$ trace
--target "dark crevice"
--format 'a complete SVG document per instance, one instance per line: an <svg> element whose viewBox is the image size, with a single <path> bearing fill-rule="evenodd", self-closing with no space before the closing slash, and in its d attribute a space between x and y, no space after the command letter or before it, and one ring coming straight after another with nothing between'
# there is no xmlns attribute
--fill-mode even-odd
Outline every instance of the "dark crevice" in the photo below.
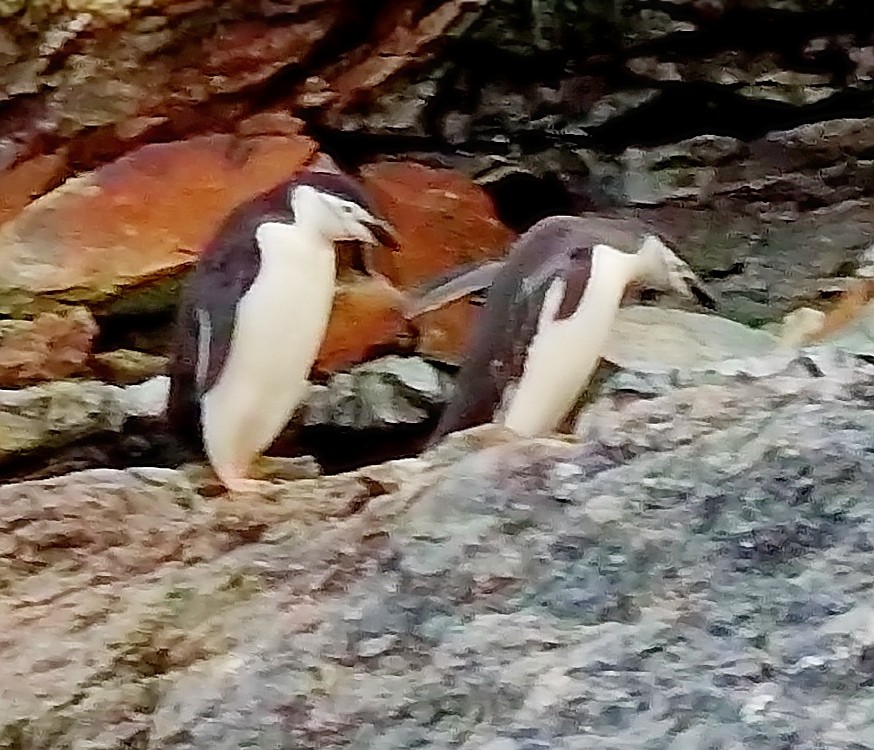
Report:
<svg viewBox="0 0 874 750"><path fill-rule="evenodd" d="M616 153L630 146L650 147L672 143L699 135L715 135L730 136L746 141L757 139L772 131L784 130L823 120L853 117L867 117L874 114L874 104L870 93L850 90L840 92L826 100L801 107L774 101L747 99L714 84L682 84L664 89L658 99L604 125L590 130L594 143L604 151Z"/></svg>
<svg viewBox="0 0 874 750"><path fill-rule="evenodd" d="M99 334L92 347L95 353L107 352L119 349L132 349L158 355L166 355L176 316L175 306L174 308L149 314L137 314L97 317Z"/></svg>
<svg viewBox="0 0 874 750"><path fill-rule="evenodd" d="M564 185L556 175L550 175L540 178L524 173L512 173L507 176L483 186L495 205L498 218L516 232L523 232L538 221L549 216L574 213L575 204Z"/></svg>
<svg viewBox="0 0 874 750"><path fill-rule="evenodd" d="M128 418L121 433L105 431L73 442L58 448L45 448L5 460L0 467L0 485L24 481L48 479L72 472L92 469L177 468L187 463L205 463L205 458L201 450L186 444L171 433L161 418ZM396 426L390 429L348 430L327 426L291 428L284 432L267 452L268 456L287 457L312 455L328 475L349 471L391 460L419 455L436 425L436 415L421 424Z"/></svg>

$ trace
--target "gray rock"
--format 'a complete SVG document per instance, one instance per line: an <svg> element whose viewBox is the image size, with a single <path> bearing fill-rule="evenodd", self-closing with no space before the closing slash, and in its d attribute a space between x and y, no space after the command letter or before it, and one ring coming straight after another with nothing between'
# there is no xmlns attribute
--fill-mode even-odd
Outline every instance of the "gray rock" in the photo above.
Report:
<svg viewBox="0 0 874 750"><path fill-rule="evenodd" d="M745 324L756 326L781 320L786 314L800 306L819 308L827 305L834 293L850 286L857 269L865 265L864 253L874 235L874 211L869 197L802 213L795 212L785 216L760 214L748 207L738 211L729 205L720 210L658 206L638 209L635 213L652 223L692 267L703 274L719 297L721 315Z"/></svg>
<svg viewBox="0 0 874 750"><path fill-rule="evenodd" d="M127 417L135 416L157 416L163 411L169 381L164 377L158 377L141 384L122 387L91 381L56 381L16 390L0 390L0 461L35 449L58 447L98 432L119 430Z"/></svg>
<svg viewBox="0 0 874 750"><path fill-rule="evenodd" d="M57 381L22 389L0 391L0 462L38 449L59 448L97 433L120 431L127 419L134 417L158 417L164 412L170 379L159 375L142 383L122 387L95 381ZM389 356L334 375L326 385L312 385L308 395L294 419L292 428L300 425L362 430L384 429L403 424L420 424L433 416L448 399L452 388L452 377L419 358Z"/></svg>
<svg viewBox="0 0 874 750"><path fill-rule="evenodd" d="M857 315L854 320L831 336L828 340L828 345L851 354L868 358L874 358L874 303L869 302Z"/></svg>
<svg viewBox="0 0 874 750"><path fill-rule="evenodd" d="M234 749L241 747L470 748L785 747L788 736L796 748L853 750L874 733L874 700L870 692L873 600L866 594L873 567L874 435L874 366L821 347L750 375L739 372L590 414L580 442L497 439L480 430L480 448L458 435L423 456L342 475L275 484L269 498L201 498L188 476L176 471L94 472L0 488L0 528L3 534L0 606L7 680L0 683L0 735L28 748L51 736L52 746ZM361 504L361 483L386 490Z"/></svg>
<svg viewBox="0 0 874 750"><path fill-rule="evenodd" d="M307 398L295 420L306 426L318 425L360 430L371 429L383 429L402 424L418 424L428 419L448 400L451 387L451 378L420 358L389 356L353 368L350 372L335 374L326 385L313 385Z"/></svg>
<svg viewBox="0 0 874 750"><path fill-rule="evenodd" d="M579 124L582 128L592 128L601 126L638 108L651 103L657 99L660 93L658 89L652 88L646 88L637 90L615 92L600 98L590 107L586 116Z"/></svg>
<svg viewBox="0 0 874 750"><path fill-rule="evenodd" d="M736 161L747 153L747 146L737 139L721 136L702 135L674 144L649 149L629 148L622 154L621 161L624 169L625 199L632 204L657 204L672 200L692 198L700 198L702 193L711 194L717 182L719 174L716 168L728 162Z"/></svg>
<svg viewBox="0 0 874 750"><path fill-rule="evenodd" d="M874 528L869 500L874 474L865 457L874 450L874 415L861 405L874 384L874 369L843 359L822 378L801 370L775 382L766 378L685 389L607 416L576 446L534 441L491 448L445 467L391 527L391 543L372 558L378 572L360 558L358 575L327 595L317 595L315 629L295 629L296 614L279 609L281 589L261 598L273 615L251 618L246 641L208 670L198 669L158 698L150 747L184 748L264 746L281 736L294 745L401 748L415 742L450 748L476 737L493 747L700 747L698 743L779 748L790 733L797 747L851 748L874 731L874 707L862 656L870 645L871 601L862 594L874 563L868 539ZM362 629L364 609L388 614L378 635L372 620ZM305 558L316 541L293 553ZM264 559L265 571L280 566Z"/></svg>
<svg viewBox="0 0 874 750"><path fill-rule="evenodd" d="M654 372L667 372L675 369L688 370L731 359L749 359L772 354L779 344L779 340L767 332L756 330L719 316L651 306L633 305L621 308L616 318L603 358L624 369Z"/></svg>

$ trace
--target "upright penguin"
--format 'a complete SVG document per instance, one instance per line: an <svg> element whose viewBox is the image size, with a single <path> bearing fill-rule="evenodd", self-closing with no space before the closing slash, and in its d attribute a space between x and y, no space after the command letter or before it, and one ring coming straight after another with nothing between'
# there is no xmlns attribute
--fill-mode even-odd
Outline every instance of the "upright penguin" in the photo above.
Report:
<svg viewBox="0 0 874 750"><path fill-rule="evenodd" d="M431 445L449 433L496 420L520 435L531 436L555 431L571 409L595 371L627 287L635 284L692 297L711 308L716 302L690 268L641 222L635 220L558 216L541 220L513 243L502 266L485 271L483 277L493 276L480 317L472 333L456 381L455 392L431 438ZM430 290L422 310L454 297L463 283L457 279L445 292Z"/></svg>
<svg viewBox="0 0 874 750"><path fill-rule="evenodd" d="M221 482L233 492L253 487L254 481L247 476L252 463L277 437L306 393L308 377L325 334L334 298L336 275L336 242L357 241L398 249L397 234L377 212L357 181L343 174L309 170L238 207L228 216L203 252L183 292L178 315L170 370L171 384L167 410L168 422L189 438L199 437L209 460Z"/></svg>

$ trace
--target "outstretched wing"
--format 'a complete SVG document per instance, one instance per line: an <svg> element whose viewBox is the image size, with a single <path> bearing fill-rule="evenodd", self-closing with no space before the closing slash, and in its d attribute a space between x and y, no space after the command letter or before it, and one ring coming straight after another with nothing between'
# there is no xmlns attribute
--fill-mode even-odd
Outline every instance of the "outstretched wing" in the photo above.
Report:
<svg viewBox="0 0 874 750"><path fill-rule="evenodd" d="M453 269L445 275L431 279L410 293L411 301L406 313L408 318L414 318L447 305L464 297L485 298L487 291L505 262L501 259L470 263Z"/></svg>

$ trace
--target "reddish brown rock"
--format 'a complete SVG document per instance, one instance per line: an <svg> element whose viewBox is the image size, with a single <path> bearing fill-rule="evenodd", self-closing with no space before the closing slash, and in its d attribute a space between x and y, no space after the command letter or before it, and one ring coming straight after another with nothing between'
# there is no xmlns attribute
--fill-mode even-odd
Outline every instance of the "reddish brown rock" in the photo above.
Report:
<svg viewBox="0 0 874 750"><path fill-rule="evenodd" d="M315 155L316 145L306 137L263 136L244 139L229 135L212 135L176 142L146 146L96 171L71 180L35 202L0 229L0 312L15 313L51 308L56 301L78 301L92 304L110 301L147 282L170 276L189 264L225 215L236 205L299 171Z"/></svg>
<svg viewBox="0 0 874 750"><path fill-rule="evenodd" d="M0 387L11 387L27 385L35 382L59 379L83 373L97 332L97 326L90 312L83 308L74 308L61 314L48 313L27 321L4 321L0 326Z"/></svg>
<svg viewBox="0 0 874 750"><path fill-rule="evenodd" d="M485 191L459 172L446 169L432 169L422 165L404 162L385 162L366 166L362 171L363 180L380 208L397 229L402 239L402 249L397 255L382 251L374 257L374 266L402 289L408 290L425 281L441 275L457 266L503 255L515 235L497 217L491 200ZM419 332L418 350L421 354L452 362L458 361L476 309L461 301L417 318L415 324Z"/></svg>
<svg viewBox="0 0 874 750"><path fill-rule="evenodd" d="M465 298L452 303L443 308L426 313L414 321L418 332L417 351L424 356L453 365L460 365L462 361L465 345L481 308L470 304Z"/></svg>
<svg viewBox="0 0 874 750"><path fill-rule="evenodd" d="M43 194L52 183L61 178L65 161L63 154L57 153L37 157L8 170L0 172L0 225L14 218L35 198Z"/></svg>
<svg viewBox="0 0 874 750"><path fill-rule="evenodd" d="M331 104L324 115L327 122L337 123L342 113L366 101L372 101L383 92L381 86L417 61L421 62L433 55L435 46L470 14L484 4L482 0L450 0L446 2L426 4L418 0L406 0L389 4L376 27L376 41L370 45L365 45L345 57L344 64L327 73L322 81L326 92L323 99ZM305 90L303 100L312 99L312 92Z"/></svg>
<svg viewBox="0 0 874 750"><path fill-rule="evenodd" d="M411 162L383 162L365 166L361 171L362 180L379 207L396 228L402 239L402 249L398 255L380 254L376 266L399 287L407 289L466 263L501 256L514 235L497 217L491 200L485 191L460 172L448 169L435 169Z"/></svg>
<svg viewBox="0 0 874 750"><path fill-rule="evenodd" d="M340 285L336 295L327 333L313 369L316 375L321 376L344 369L368 359L381 350L391 349L396 351L407 347L412 335L411 327L402 314L404 296L385 279L360 275L349 275Z"/></svg>

